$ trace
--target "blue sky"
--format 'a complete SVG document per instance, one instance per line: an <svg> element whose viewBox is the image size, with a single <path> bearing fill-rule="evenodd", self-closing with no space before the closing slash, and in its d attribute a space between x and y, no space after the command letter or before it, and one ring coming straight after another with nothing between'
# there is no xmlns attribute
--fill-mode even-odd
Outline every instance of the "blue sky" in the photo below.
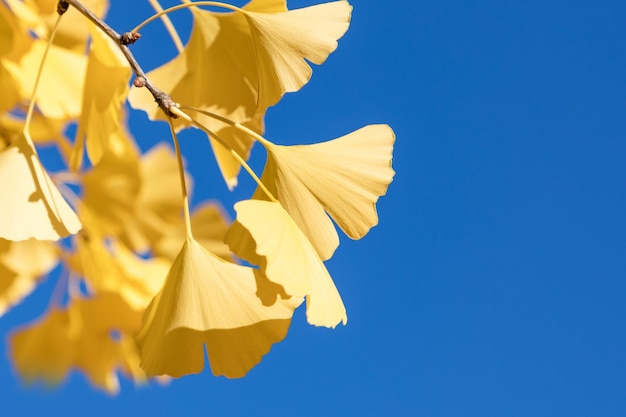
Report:
<svg viewBox="0 0 626 417"><path fill-rule="evenodd" d="M348 309L349 323L334 330L309 327L299 309L288 334L244 380L215 379L209 371L177 380L165 388L156 384L136 388L124 380L122 394L113 398L91 390L79 373L58 389L24 388L5 359L0 362L0 399L5 415L36 415L40 413L88 415L341 416L624 416L626 412L626 117L625 3L616 1L468 1L412 2L355 0L351 27L327 62L315 70L312 80L301 92L287 96L266 115L267 137L279 143L309 143L335 138L367 124L388 122L398 135L394 155L395 180L378 205L380 224L359 242L345 239L328 265ZM182 147L195 180L194 201L220 197L229 204L248 197L253 185L247 180L231 195L221 183L202 135L185 135ZM46 282L26 303L0 319L1 334L39 315L54 283ZM122 31L145 17L149 9L140 2L125 6L114 0L110 22ZM143 115L131 115L136 137L145 147L169 138L165 124L146 124ZM156 22L134 48L148 68L169 59L153 55L149 41L152 31L164 41L156 48L174 54ZM252 162L261 168L264 154L257 148ZM292 1L290 8L312 3ZM178 24L189 24L181 11Z"/></svg>

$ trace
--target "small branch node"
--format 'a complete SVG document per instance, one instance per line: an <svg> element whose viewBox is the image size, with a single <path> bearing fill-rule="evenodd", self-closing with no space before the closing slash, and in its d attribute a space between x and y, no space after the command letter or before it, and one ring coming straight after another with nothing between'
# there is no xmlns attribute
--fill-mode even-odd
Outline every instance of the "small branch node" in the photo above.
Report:
<svg viewBox="0 0 626 417"><path fill-rule="evenodd" d="M174 119L178 118L178 115L170 111L170 107L178 107L177 103L166 93L160 92L155 96L155 100L163 112L170 117Z"/></svg>
<svg viewBox="0 0 626 417"><path fill-rule="evenodd" d="M138 88L141 88L145 86L146 84L146 79L143 77L139 76L134 79L133 85Z"/></svg>
<svg viewBox="0 0 626 417"><path fill-rule="evenodd" d="M57 8L56 10L58 14L58 15L62 15L67 11L69 7L69 3L67 1L61 0L57 2Z"/></svg>
<svg viewBox="0 0 626 417"><path fill-rule="evenodd" d="M124 32L120 37L120 43L123 45L129 45L134 43L141 38L141 34L137 32Z"/></svg>

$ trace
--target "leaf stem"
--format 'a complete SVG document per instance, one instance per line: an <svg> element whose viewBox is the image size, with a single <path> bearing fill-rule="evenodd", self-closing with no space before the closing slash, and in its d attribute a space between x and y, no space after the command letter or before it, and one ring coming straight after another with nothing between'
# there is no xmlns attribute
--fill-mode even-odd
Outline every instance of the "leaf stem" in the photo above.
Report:
<svg viewBox="0 0 626 417"><path fill-rule="evenodd" d="M191 238L193 237L192 233L190 215L188 194L186 185L184 168L180 146L175 129L173 124L171 116L168 120L178 162L179 174L183 199L184 218L185 222L186 237Z"/></svg>
<svg viewBox="0 0 626 417"><path fill-rule="evenodd" d="M31 97L24 122L23 133L29 143L34 146L30 134L30 124L32 120L38 87L40 83L44 65L51 46L57 31L62 15L58 15L42 56L35 80Z"/></svg>
<svg viewBox="0 0 626 417"><path fill-rule="evenodd" d="M278 201L262 182L256 174L241 155L238 153L223 140L213 132L199 122L177 107L173 107L171 112L175 113L183 119L202 130L208 135L216 140L221 145L230 152L230 153L240 164L243 167L272 202L276 202Z"/></svg>
<svg viewBox="0 0 626 417"><path fill-rule="evenodd" d="M223 116L201 109L193 107L185 106L180 106L181 109L185 109L194 111L205 115L209 117L213 118L231 126L249 135L260 143L267 148L273 146L274 144L256 132L242 124L233 121Z"/></svg>
<svg viewBox="0 0 626 417"><path fill-rule="evenodd" d="M219 7L227 9L234 11L239 11L243 12L243 9L226 3L211 1L198 1L196 2L192 2L179 5L168 8L159 12L147 19L142 22L131 31L133 32L137 32L145 26L160 17L178 10L181 10L187 8L199 6L212 6Z"/></svg>

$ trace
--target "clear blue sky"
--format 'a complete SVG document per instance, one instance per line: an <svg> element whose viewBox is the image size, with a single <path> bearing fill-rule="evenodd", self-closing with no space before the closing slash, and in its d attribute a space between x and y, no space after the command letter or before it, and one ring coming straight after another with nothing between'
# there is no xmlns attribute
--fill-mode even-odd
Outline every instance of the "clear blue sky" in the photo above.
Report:
<svg viewBox="0 0 626 417"><path fill-rule="evenodd" d="M346 238L328 265L348 309L349 325L332 330L309 327L301 310L296 314L289 334L244 380L215 379L209 371L178 380L165 387L154 384L137 389L124 380L121 396L113 398L91 390L79 373L57 390L24 389L6 360L0 361L0 407L2 415L49 415L252 416L521 416L626 416L626 53L626 3L619 1L355 1L351 27L325 65L316 68L311 82L300 92L287 97L267 114L267 136L279 143L308 143L334 138L370 123L389 123L398 134L393 161L397 176L378 206L381 223L358 243ZM202 135L187 135L182 147L196 180L194 202L218 196L231 203L247 197L252 187L247 181L231 196L220 181ZM53 283L47 283L19 308L0 319L1 333L39 315ZM113 0L111 23L125 30L146 16L148 7ZM146 127L142 115L132 116L137 138L145 147L169 137L164 123ZM135 49L147 67L165 61L149 57L150 28ZM263 160L263 152L256 150L257 167ZM174 53L163 37L163 51ZM312 2L290 1L291 8Z"/></svg>

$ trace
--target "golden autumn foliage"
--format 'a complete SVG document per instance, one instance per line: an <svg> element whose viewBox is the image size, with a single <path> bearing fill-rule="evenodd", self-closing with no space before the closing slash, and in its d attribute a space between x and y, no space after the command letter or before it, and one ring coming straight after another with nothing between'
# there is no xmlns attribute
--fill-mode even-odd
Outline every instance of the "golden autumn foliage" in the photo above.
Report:
<svg viewBox="0 0 626 417"><path fill-rule="evenodd" d="M120 34L106 24L107 0L8 0L0 4L0 246L0 316L22 301L61 263L61 271L48 277L58 281L47 310L35 321L15 330L8 339L10 358L18 374L27 382L41 381L52 386L63 381L72 370L82 371L93 386L112 394L119 391L118 372L139 383L153 377L179 377L204 370L206 348L210 368L217 377L242 378L276 344L286 337L294 311L304 302L309 324L331 328L347 323L347 310L324 262L332 257L340 242L335 224L351 239L361 239L379 221L375 206L393 179L392 156L395 134L388 125L367 125L339 138L308 145L280 145L263 136L265 113L287 93L296 92L310 80L314 65L322 65L349 27L352 7L347 1L336 1L290 10L284 0L253 0L241 7L219 2L187 1L151 16L129 33ZM257 190L234 205L235 222L218 201L207 201L190 210L188 198L192 176L185 169L176 134L185 129L199 130L210 142L225 184L234 192L240 175L246 171L257 182ZM161 17L175 42L179 37L166 18L171 13L190 13L194 23L188 40L172 60L146 73L131 51L141 28ZM126 103L152 120L167 120L173 145L160 144L142 153L140 132L129 131ZM57 147L66 169L48 172L36 150L43 145ZM263 172L257 175L246 162L256 141L268 152ZM64 134L70 126L76 127L72 138Z"/></svg>

